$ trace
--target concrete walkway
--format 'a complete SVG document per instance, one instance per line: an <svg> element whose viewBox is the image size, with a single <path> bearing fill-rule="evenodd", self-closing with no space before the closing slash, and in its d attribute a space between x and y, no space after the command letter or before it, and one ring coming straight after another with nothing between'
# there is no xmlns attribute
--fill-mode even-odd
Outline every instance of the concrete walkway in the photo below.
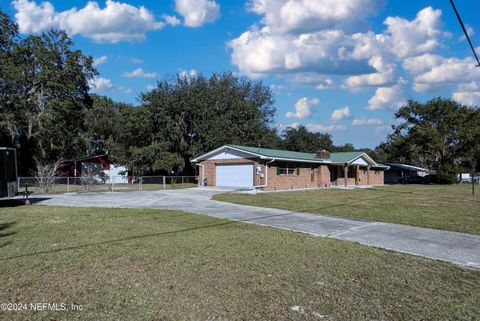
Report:
<svg viewBox="0 0 480 321"><path fill-rule="evenodd" d="M247 206L215 201L210 199L214 194L229 191L224 189L212 188L192 188L190 189L145 192L107 193L59 195L50 195L38 203L49 205L106 207L121 208L144 208L180 210L239 221L295 231L313 235L357 242L362 244L454 263L462 266L480 269L480 236L475 235L402 225L334 217L276 209Z"/></svg>

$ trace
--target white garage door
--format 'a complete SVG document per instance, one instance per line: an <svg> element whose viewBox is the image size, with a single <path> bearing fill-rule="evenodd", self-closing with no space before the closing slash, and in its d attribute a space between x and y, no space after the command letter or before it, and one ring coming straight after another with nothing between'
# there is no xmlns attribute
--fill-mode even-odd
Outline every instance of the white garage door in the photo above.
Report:
<svg viewBox="0 0 480 321"><path fill-rule="evenodd" d="M216 166L216 186L235 187L253 187L253 164L224 164Z"/></svg>

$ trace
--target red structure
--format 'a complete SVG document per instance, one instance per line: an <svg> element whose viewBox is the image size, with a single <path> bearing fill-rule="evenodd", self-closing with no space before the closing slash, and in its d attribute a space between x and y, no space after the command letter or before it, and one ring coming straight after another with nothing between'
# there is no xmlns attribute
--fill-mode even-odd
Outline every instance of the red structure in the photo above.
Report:
<svg viewBox="0 0 480 321"><path fill-rule="evenodd" d="M57 170L57 175L65 177L78 177L82 176L82 172L86 170L93 169L97 170L102 172L109 171L111 163L108 158L107 154L99 155L87 157L83 157L69 160L62 161Z"/></svg>

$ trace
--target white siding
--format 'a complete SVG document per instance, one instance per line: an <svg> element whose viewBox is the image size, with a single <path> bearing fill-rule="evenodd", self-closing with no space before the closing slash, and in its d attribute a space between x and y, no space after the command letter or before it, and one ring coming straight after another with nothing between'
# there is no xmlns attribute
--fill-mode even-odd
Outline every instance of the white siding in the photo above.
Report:
<svg viewBox="0 0 480 321"><path fill-rule="evenodd" d="M352 162L351 164L358 165L366 166L369 165L362 157L359 157L359 158Z"/></svg>

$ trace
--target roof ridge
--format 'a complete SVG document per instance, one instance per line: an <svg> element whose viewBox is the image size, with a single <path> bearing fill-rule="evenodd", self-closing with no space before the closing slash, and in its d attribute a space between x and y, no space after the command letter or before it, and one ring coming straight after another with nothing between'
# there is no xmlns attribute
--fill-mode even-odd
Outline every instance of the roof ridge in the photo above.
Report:
<svg viewBox="0 0 480 321"><path fill-rule="evenodd" d="M362 151L344 152L331 152L329 158L317 158L316 152L303 152L284 150L280 149L266 148L259 146L248 146L232 144L227 144L192 160L196 163L201 157L209 155L211 153L218 151L222 148L227 148L229 147L238 151L248 153L269 159L286 160L320 163L348 163L354 161L365 154L368 162L375 165L376 163L369 155Z"/></svg>
<svg viewBox="0 0 480 321"><path fill-rule="evenodd" d="M285 149L278 149L274 148L262 147L240 145L236 145L232 144L233 145L228 144L227 146L230 146L240 148L244 148L253 149L257 148L262 149L276 151L290 152L295 153L312 154L316 154L315 153L305 152L294 151Z"/></svg>
<svg viewBox="0 0 480 321"><path fill-rule="evenodd" d="M253 146L239 145L231 144L226 145L239 148L242 148L255 149L255 148L268 150L275 151L289 152L294 153L311 154L315 154L315 152L305 152L295 151L284 149L280 149L263 147L259 146L260 147ZM363 151L353 151L349 152L329 152L332 154L339 154L356 153L361 154L366 152Z"/></svg>

